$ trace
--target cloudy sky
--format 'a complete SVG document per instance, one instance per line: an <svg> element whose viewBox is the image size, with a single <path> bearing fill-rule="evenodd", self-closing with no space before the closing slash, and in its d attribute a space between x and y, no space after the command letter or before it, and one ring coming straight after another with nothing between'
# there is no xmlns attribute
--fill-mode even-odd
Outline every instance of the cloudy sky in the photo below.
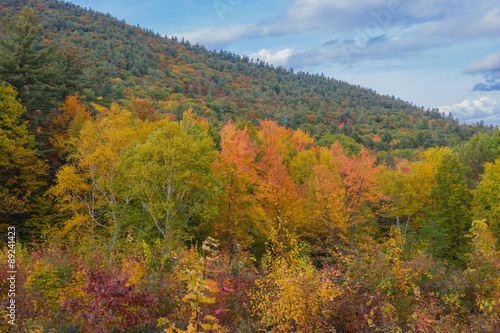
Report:
<svg viewBox="0 0 500 333"><path fill-rule="evenodd" d="M487 124L500 125L500 2L496 0L280 0L271 1L253 0L188 0L180 1L158 0L69 0L76 4L112 15L130 24L152 29L162 35L184 37L193 43L203 44L209 49L222 49L285 67L324 75L373 89L382 94L394 96L426 108L437 107L447 114L451 112L463 122L472 123L482 120Z"/></svg>

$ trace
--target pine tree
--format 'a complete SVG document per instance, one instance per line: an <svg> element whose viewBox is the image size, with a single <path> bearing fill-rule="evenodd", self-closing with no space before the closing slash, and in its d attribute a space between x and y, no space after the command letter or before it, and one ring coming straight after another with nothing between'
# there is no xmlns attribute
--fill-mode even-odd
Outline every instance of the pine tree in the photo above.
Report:
<svg viewBox="0 0 500 333"><path fill-rule="evenodd" d="M56 83L57 77L61 74L56 63L61 58L61 52L59 46L55 44L45 47L40 42L43 30L40 21L40 15L32 8L24 7L19 13L3 21L6 36L0 36L0 77L2 81L12 86L18 93L17 97L29 111L45 108L49 105L53 105L51 98L57 90Z"/></svg>

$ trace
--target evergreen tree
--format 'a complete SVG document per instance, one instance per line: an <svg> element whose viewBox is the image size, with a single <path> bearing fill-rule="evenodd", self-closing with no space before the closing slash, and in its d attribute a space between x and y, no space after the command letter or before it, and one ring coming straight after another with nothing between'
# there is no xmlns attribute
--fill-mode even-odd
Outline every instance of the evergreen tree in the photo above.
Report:
<svg viewBox="0 0 500 333"><path fill-rule="evenodd" d="M43 30L39 13L29 7L25 7L16 14L3 21L5 35L0 37L0 82L10 85L18 92L17 99L25 106L26 111L22 116L22 122L28 122L28 129L36 138L36 148L40 153L44 146L43 142L47 140L49 135L41 130L41 126L46 122L49 116L49 111L64 101L66 97L82 86L80 78L82 73L81 61L77 62L76 52L65 51L57 44L44 45L42 41Z"/></svg>
<svg viewBox="0 0 500 333"><path fill-rule="evenodd" d="M57 90L56 85L56 78L61 74L56 64L62 55L58 45L53 44L44 48L40 42L43 29L40 23L39 14L32 8L24 7L19 13L6 19L3 23L6 36L0 36L0 77L2 81L12 86L18 93L17 97L29 111L47 108L48 105L52 105L51 98Z"/></svg>

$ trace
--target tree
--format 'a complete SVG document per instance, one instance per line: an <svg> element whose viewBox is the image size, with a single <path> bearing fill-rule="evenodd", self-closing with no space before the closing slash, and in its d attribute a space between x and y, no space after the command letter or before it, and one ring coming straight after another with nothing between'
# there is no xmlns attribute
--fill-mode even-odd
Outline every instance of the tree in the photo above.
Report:
<svg viewBox="0 0 500 333"><path fill-rule="evenodd" d="M397 159L394 169L385 169L383 175L384 192L390 202L390 206L386 214L390 217L395 218L397 226L401 235L403 235L403 243L405 243L409 223L411 218L415 216L418 211L414 210L419 206L413 203L412 189L414 188L410 180L415 180L417 179L410 174L412 166L408 160L404 159ZM406 219L404 230L402 230L401 221L401 217Z"/></svg>
<svg viewBox="0 0 500 333"><path fill-rule="evenodd" d="M290 163L289 170L290 168L290 175L296 184L301 185L306 184L314 175L314 166L318 164L318 160L316 156L317 152L316 150L311 149L298 152L296 156L294 156Z"/></svg>
<svg viewBox="0 0 500 333"><path fill-rule="evenodd" d="M46 153L43 148L50 135L42 130L44 123L49 119L49 111L63 101L78 88L82 88L85 82L81 78L83 72L82 67L83 59L78 59L78 53L70 47L65 52L59 44L48 43L42 38L43 30L39 13L29 7L24 7L16 14L4 20L4 36L0 36L0 81L13 87L19 92L17 99L27 108L22 117L24 122L28 121L28 130L35 135L36 149L41 153Z"/></svg>
<svg viewBox="0 0 500 333"><path fill-rule="evenodd" d="M341 192L342 190L336 174L324 164L317 164L312 169L312 178L307 182L306 203L308 209L310 221L309 226L313 230L311 233L313 238L319 240L323 238L327 238L327 246L331 248L333 244L340 250L344 249L344 245L349 243L345 232L348 228L347 219L342 209L343 204Z"/></svg>
<svg viewBox="0 0 500 333"><path fill-rule="evenodd" d="M368 220L372 214L370 208L381 200L383 196L379 183L381 174L380 168L376 166L376 156L364 148L355 156L349 157L337 141L327 150L323 150L321 156L321 162L335 175L335 179L339 191L332 195L337 195L340 199L340 206L336 207L336 215L340 217L340 225L348 225L349 231L349 244L352 252L354 249L354 241L356 229Z"/></svg>
<svg viewBox="0 0 500 333"><path fill-rule="evenodd" d="M125 149L137 140L142 140L151 129L151 125L133 121L130 112L121 109L116 104L109 109L100 107L101 115L96 119L91 119L85 123L78 134L74 152L70 157L71 163L60 168L56 176L56 183L49 191L55 198L61 210L69 214L69 218L63 224L61 231L64 236L78 240L83 238L81 233L106 240L106 232L110 237L110 249L111 261L118 239L123 231L127 209L132 199L132 193L124 193L123 188L127 186L123 177L118 168Z"/></svg>
<svg viewBox="0 0 500 333"><path fill-rule="evenodd" d="M1 48L0 57L0 78L5 82L13 86L19 93L18 98L27 108L29 112L35 109L41 109L49 105L58 104L51 101L47 97L52 96L57 89L55 83L60 72L56 65L61 56L59 47L53 44L44 48L38 41L43 31L40 21L39 14L32 8L24 7L19 13L5 20L4 25L6 32L6 37L0 37L0 44Z"/></svg>
<svg viewBox="0 0 500 333"><path fill-rule="evenodd" d="M419 154L418 161L412 163L404 185L404 194L407 198L405 208L406 213L415 220L429 219L431 212L435 205L435 198L431 195L436 183L436 174L439 167L445 157L451 154L451 149L446 147L439 148L431 148ZM416 224L413 226L417 227L420 225Z"/></svg>
<svg viewBox="0 0 500 333"><path fill-rule="evenodd" d="M248 245L251 240L251 235L261 228L257 222L261 219L261 213L256 204L254 192L259 184L256 159L257 157L257 147L251 140L246 126L241 130L237 129L233 123L227 123L223 128L221 132L221 150L214 164L214 169L223 179L223 190L221 194L221 200L219 208L219 216L220 226L226 241L231 249L236 241Z"/></svg>
<svg viewBox="0 0 500 333"><path fill-rule="evenodd" d="M493 163L485 163L485 171L477 187L473 192L474 198L474 206L477 217L486 219L493 234L499 239L500 233L500 159L498 159Z"/></svg>
<svg viewBox="0 0 500 333"><path fill-rule="evenodd" d="M37 192L45 183L44 177L46 173L46 167L33 150L34 138L28 134L27 130L24 124L20 123L20 118L24 111L24 107L15 99L17 93L10 87L0 85L0 199L0 223L4 225L8 223L20 226L26 218L26 214L30 212L34 203L32 199L41 194Z"/></svg>
<svg viewBox="0 0 500 333"><path fill-rule="evenodd" d="M212 140L208 134L208 124L202 120L198 121L194 118L194 114L188 111L181 122L175 122L165 119L155 124L155 128L143 142L138 141L127 150L120 167L126 180L127 188L125 197L136 198L143 210L147 212L152 223L163 238L168 239L174 235L181 236L188 238L194 235L201 222L208 220L213 213L214 206L209 200L211 196L217 196L217 186L212 174L212 166L216 157Z"/></svg>
<svg viewBox="0 0 500 333"><path fill-rule="evenodd" d="M470 227L471 222L470 205L470 195L466 181L465 172L456 154L448 154L443 157L435 175L435 186L431 192L431 196L435 201L435 205L433 210L431 216L445 233L445 237L442 241L444 245L443 248L446 253L440 254L451 259L458 259L461 252L463 252L463 246L466 245L466 235Z"/></svg>
<svg viewBox="0 0 500 333"><path fill-rule="evenodd" d="M58 114L52 117L49 126L50 131L52 135L50 139L51 143L57 148L59 149L59 155L64 155L74 151L75 140L78 136L84 124L90 119L91 111L86 106L81 103L78 95L68 96L63 104L60 105Z"/></svg>
<svg viewBox="0 0 500 333"><path fill-rule="evenodd" d="M476 134L467 142L457 148L461 161L464 165L468 184L470 189L475 188L479 181L484 171L484 167L485 163L492 162L500 156L500 151L497 147L500 142L500 134L497 130L492 136L484 133Z"/></svg>
<svg viewBox="0 0 500 333"><path fill-rule="evenodd" d="M334 142L338 142L346 152L350 155L355 155L359 153L363 145L357 143L353 138L346 136L342 134L327 134L321 138L318 142L318 146L323 146L329 148Z"/></svg>
<svg viewBox="0 0 500 333"><path fill-rule="evenodd" d="M302 221L301 198L298 193L297 188L290 177L286 164L286 160L289 156L288 152L294 146L290 139L293 133L290 129L279 126L276 122L265 120L260 123L261 129L259 133L260 145L260 160L258 165L260 176L260 182L257 194L259 201L267 216L269 224L281 222L286 228L294 232Z"/></svg>

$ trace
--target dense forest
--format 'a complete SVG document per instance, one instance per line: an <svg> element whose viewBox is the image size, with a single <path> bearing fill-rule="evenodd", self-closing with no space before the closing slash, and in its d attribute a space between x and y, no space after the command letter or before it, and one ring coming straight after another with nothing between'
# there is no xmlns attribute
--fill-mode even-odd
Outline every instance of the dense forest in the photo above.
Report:
<svg viewBox="0 0 500 333"><path fill-rule="evenodd" d="M130 25L111 16L56 0L4 0L0 5L0 217L2 269L0 273L1 331L24 332L493 332L500 328L500 129L482 124L466 125L449 116L325 76L275 67L260 60L207 48Z"/></svg>

